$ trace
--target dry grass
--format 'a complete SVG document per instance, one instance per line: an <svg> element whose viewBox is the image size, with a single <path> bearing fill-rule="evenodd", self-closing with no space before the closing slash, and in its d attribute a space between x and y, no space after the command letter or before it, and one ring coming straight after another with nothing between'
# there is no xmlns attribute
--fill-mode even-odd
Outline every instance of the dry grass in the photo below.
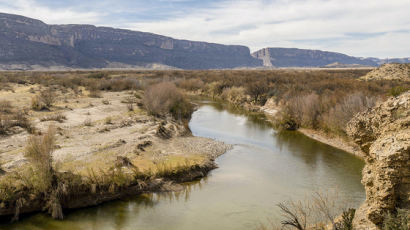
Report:
<svg viewBox="0 0 410 230"><path fill-rule="evenodd" d="M55 148L55 128L51 126L47 129L49 130L41 136L31 136L28 140L25 150L24 155L29 161L33 167L33 175L38 177L37 183L34 183L35 190L42 192L46 192L51 186L52 178L55 173L52 164L53 163L52 154Z"/></svg>
<svg viewBox="0 0 410 230"><path fill-rule="evenodd" d="M0 102L0 115L1 113L5 114L9 114L12 113L13 109L13 107L10 101L2 100Z"/></svg>
<svg viewBox="0 0 410 230"><path fill-rule="evenodd" d="M40 118L40 121L44 122L45 121L56 121L60 123L62 123L67 119L65 115L61 113L57 113L53 114Z"/></svg>

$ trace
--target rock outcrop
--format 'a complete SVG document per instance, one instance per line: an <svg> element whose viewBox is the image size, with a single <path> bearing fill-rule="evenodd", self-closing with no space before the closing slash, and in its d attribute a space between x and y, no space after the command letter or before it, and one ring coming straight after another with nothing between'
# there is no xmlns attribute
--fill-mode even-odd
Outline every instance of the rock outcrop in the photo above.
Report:
<svg viewBox="0 0 410 230"><path fill-rule="evenodd" d="M354 222L356 229L377 229L383 222L385 214L389 212L394 212L397 208L404 209L410 209L410 93L409 91L397 97L392 98L381 104L362 113L356 115L347 125L347 132L366 154L365 157L366 164L363 170L363 175L362 182L365 187L366 193L366 201L357 212Z"/></svg>
<svg viewBox="0 0 410 230"><path fill-rule="evenodd" d="M406 81L410 81L410 64L390 63L389 64L385 64L378 68L373 70L365 75L365 76L361 77L361 79L366 80L395 80Z"/></svg>

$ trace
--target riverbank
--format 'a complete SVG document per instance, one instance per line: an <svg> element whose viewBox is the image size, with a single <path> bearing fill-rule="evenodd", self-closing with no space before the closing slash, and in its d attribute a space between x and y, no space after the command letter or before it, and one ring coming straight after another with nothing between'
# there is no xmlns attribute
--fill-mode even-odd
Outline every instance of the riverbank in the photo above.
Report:
<svg viewBox="0 0 410 230"><path fill-rule="evenodd" d="M315 140L320 142L331 146L342 150L352 154L362 159L364 159L364 153L357 144L343 138L335 136L330 136L320 131L309 129L301 128L297 130L297 131Z"/></svg>
<svg viewBox="0 0 410 230"><path fill-rule="evenodd" d="M26 148L32 135L20 127L15 127L6 135L0 136L0 158L2 173L0 177L0 216L8 216L16 218L21 214L46 211L60 219L64 210L80 208L97 205L109 201L146 192L174 191L181 188L180 183L191 181L204 177L211 170L217 167L214 160L229 149L229 145L208 138L194 137L184 122L174 120L170 117L159 118L151 116L142 108L138 107L141 92L130 91L112 92L103 92L91 98L85 89L80 93L67 89L62 89L55 92L56 104L48 110L37 111L31 110L27 112L29 121L37 134L45 134L51 126L55 131L55 146L52 154L54 175L50 187L44 188L44 181L25 155ZM21 110L30 106L30 98L45 86L35 85L29 86L10 84L14 91L1 91L0 94L10 102L12 110Z"/></svg>
<svg viewBox="0 0 410 230"><path fill-rule="evenodd" d="M322 131L304 128L300 128L296 130L306 136L320 142L342 150L362 159L364 159L365 154L364 153L357 144L352 141L345 138L334 135L324 133ZM234 101L217 96L218 100L232 104L245 110L251 112L260 112L264 114L268 118L267 121L274 125L275 119L278 114L282 108L281 104L276 103L273 98L268 99L263 106L255 105L245 101L238 103L238 101ZM193 96L201 96L209 98L209 96L205 94L196 92L186 92Z"/></svg>

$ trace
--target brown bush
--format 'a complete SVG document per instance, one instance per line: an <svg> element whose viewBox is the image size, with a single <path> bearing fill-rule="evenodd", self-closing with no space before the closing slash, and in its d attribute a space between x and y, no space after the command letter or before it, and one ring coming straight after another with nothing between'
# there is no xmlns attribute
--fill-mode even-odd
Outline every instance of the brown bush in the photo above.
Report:
<svg viewBox="0 0 410 230"><path fill-rule="evenodd" d="M88 95L89 97L94 98L99 98L103 97L101 95L101 91L98 89L91 89Z"/></svg>
<svg viewBox="0 0 410 230"><path fill-rule="evenodd" d="M184 96L176 87L173 83L167 82L163 82L151 86L146 89L144 96L144 105L148 112L154 115L159 116L164 116L170 114L177 119L189 119L193 110L192 106L188 100Z"/></svg>
<svg viewBox="0 0 410 230"><path fill-rule="evenodd" d="M45 121L56 121L60 123L65 122L63 121L67 119L66 116L61 113L57 113L55 114L54 114L42 117L41 119L40 117L40 121L44 122Z"/></svg>
<svg viewBox="0 0 410 230"><path fill-rule="evenodd" d="M341 133L345 133L346 123L352 119L354 115L367 109L374 106L377 100L376 97L369 97L360 92L358 92L353 94L345 96L342 101L329 110L329 112L323 116L323 120L325 127L335 132Z"/></svg>
<svg viewBox="0 0 410 230"><path fill-rule="evenodd" d="M53 105L56 101L56 95L54 91L50 88L47 89L42 91L41 90L40 94L33 97L32 96L31 104L31 108L34 110L38 111L45 110L49 110Z"/></svg>
<svg viewBox="0 0 410 230"><path fill-rule="evenodd" d="M34 133L35 129L33 125L28 118L26 113L24 111L20 111L14 114L14 121L13 126L18 126L25 129L30 133Z"/></svg>
<svg viewBox="0 0 410 230"><path fill-rule="evenodd" d="M12 113L13 107L10 101L2 100L0 102L0 113L5 113L9 114Z"/></svg>
<svg viewBox="0 0 410 230"><path fill-rule="evenodd" d="M182 80L177 82L178 87L191 91L196 91L203 88L204 87L204 83L201 79L197 78L193 78L195 79Z"/></svg>
<svg viewBox="0 0 410 230"><path fill-rule="evenodd" d="M27 117L27 116L23 111L19 111L15 113L10 115L4 115L0 114L0 135L7 135L11 129L12 128L18 126L25 129L30 133L34 133L35 129L34 127Z"/></svg>
<svg viewBox="0 0 410 230"><path fill-rule="evenodd" d="M42 103L48 108L50 108L56 101L56 95L54 91L50 88L49 89L41 91L40 96L39 98Z"/></svg>
<svg viewBox="0 0 410 230"><path fill-rule="evenodd" d="M288 102L286 111L291 118L300 126L314 128L318 126L318 119L321 113L320 108L320 100L318 95L314 93L310 93L312 94L297 96L293 98Z"/></svg>
<svg viewBox="0 0 410 230"><path fill-rule="evenodd" d="M52 179L54 172L52 165L52 154L55 148L55 129L50 126L47 132L41 136L31 136L28 140L25 150L24 155L29 161L32 165L35 171L34 172L39 179L36 190L40 192L46 192L51 186Z"/></svg>
<svg viewBox="0 0 410 230"><path fill-rule="evenodd" d="M268 93L269 90L268 83L266 80L256 80L252 82L251 82L246 85L246 90L248 94L252 97L254 102L257 104L263 105L266 101L266 97L264 97L266 93Z"/></svg>
<svg viewBox="0 0 410 230"><path fill-rule="evenodd" d="M225 88L222 93L221 95L221 99L226 100L232 103L239 104L245 103L247 99L246 97L246 93L245 88L241 87L234 87L230 88Z"/></svg>
<svg viewBox="0 0 410 230"><path fill-rule="evenodd" d="M8 116L5 116L0 114L0 135L4 135L8 134L8 131L11 126L13 126L10 124L12 124Z"/></svg>

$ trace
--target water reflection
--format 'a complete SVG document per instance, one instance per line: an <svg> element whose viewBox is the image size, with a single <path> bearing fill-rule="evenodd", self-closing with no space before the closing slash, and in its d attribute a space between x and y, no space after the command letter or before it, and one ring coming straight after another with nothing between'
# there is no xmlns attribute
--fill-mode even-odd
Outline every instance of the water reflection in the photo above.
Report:
<svg viewBox="0 0 410 230"><path fill-rule="evenodd" d="M212 102L202 103L201 107L193 114L190 127L194 135L213 138L234 144L234 148L217 159L219 168L211 172L209 176L201 180L185 184L184 189L177 192L143 194L139 196L69 213L65 221L55 221L42 214L35 215L13 225L0 226L0 229L110 229L178 230L205 229L254 229L260 221L269 218L274 220L280 216L275 204L288 199L303 199L313 191L338 188L341 196L353 201L356 206L364 200L364 191L360 181L363 162L351 155L315 141L297 132L277 132L272 129L264 116L259 114L246 112L233 106Z"/></svg>

